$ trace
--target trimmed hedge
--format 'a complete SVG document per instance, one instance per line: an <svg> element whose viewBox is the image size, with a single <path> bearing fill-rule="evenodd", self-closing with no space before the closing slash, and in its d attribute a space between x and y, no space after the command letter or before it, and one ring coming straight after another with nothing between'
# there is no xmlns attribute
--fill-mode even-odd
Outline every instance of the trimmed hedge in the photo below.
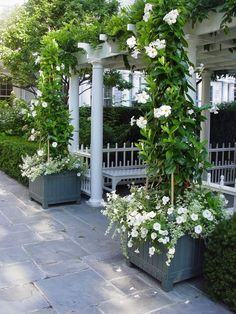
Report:
<svg viewBox="0 0 236 314"><path fill-rule="evenodd" d="M22 177L19 166L22 162L21 156L27 154L32 155L36 152L38 145L34 143L28 141L23 138L16 137L4 135L5 134L0 134L0 169L13 178L25 185L29 184L28 183L28 179Z"/></svg>
<svg viewBox="0 0 236 314"><path fill-rule="evenodd" d="M217 227L211 237L208 244L205 255L204 276L206 280L206 287L209 294L214 298L224 302L234 311L236 312L236 212L230 220L222 221Z"/></svg>
<svg viewBox="0 0 236 314"><path fill-rule="evenodd" d="M125 142L129 143L132 142L137 142L140 137L140 129L136 126L131 127L130 124L131 117L140 118L138 117L145 114L145 108L141 108L119 107L108 107L104 109L104 115L103 138L103 144L105 145L108 143L113 144L117 143L121 145ZM81 107L79 115L80 121L80 143L83 143L85 145L90 145L90 139L91 117L91 108L87 107Z"/></svg>

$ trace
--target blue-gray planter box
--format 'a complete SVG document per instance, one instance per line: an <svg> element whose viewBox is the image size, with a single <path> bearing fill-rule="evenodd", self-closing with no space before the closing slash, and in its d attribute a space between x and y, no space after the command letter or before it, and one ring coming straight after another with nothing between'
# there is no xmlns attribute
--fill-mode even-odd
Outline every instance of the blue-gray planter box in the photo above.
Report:
<svg viewBox="0 0 236 314"><path fill-rule="evenodd" d="M149 257L149 245L147 244L140 245L139 248L140 253L138 254L134 252L138 247L128 248L128 262L138 267L146 272L156 279L160 281L163 290L168 291L173 290L173 284L178 282L198 276L202 274L202 269L204 248L204 244L203 240L198 239L194 239L187 235L185 235L178 240L176 247L175 255L169 267L166 264L167 257L166 256L166 249L161 245L161 254L155 254L151 257Z"/></svg>
<svg viewBox="0 0 236 314"><path fill-rule="evenodd" d="M77 175L77 171L67 171L69 172L57 173L59 174L44 175L39 177L34 181L29 181L29 194L30 198L40 203L44 209L48 208L48 205L63 203L70 202L80 202L81 188L80 179Z"/></svg>

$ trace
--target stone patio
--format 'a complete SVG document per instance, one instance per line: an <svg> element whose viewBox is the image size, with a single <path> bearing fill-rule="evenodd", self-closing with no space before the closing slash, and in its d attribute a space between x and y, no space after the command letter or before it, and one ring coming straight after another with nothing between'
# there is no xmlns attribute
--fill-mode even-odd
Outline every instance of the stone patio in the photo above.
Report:
<svg viewBox="0 0 236 314"><path fill-rule="evenodd" d="M199 289L201 286L199 280L190 281L175 285L174 291L167 293L162 291L158 282L135 268L129 268L121 254L118 240L112 240L104 235L107 223L106 218L101 215L99 209L90 208L83 201L81 205L71 205L52 207L44 211L40 206L28 199L27 189L0 172L0 265L1 269L0 278L0 313L7 314L33 313L38 314L67 314L71 313L82 314L143 314L147 313L164 314L225 314L231 312L222 305L212 301Z"/></svg>

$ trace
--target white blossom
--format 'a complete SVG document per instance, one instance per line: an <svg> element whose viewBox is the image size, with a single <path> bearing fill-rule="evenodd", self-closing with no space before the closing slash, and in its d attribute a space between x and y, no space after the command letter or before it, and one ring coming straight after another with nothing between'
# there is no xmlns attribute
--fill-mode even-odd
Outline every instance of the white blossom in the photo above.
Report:
<svg viewBox="0 0 236 314"><path fill-rule="evenodd" d="M149 95L145 92L147 91L143 91L140 93L136 94L135 99L138 103L146 104L149 98Z"/></svg>
<svg viewBox="0 0 236 314"><path fill-rule="evenodd" d="M167 105L163 105L159 108L154 108L154 116L155 118L159 118L165 116L163 117L168 117L171 113L171 107Z"/></svg>
<svg viewBox="0 0 236 314"><path fill-rule="evenodd" d="M153 7L152 4L148 3L146 3L144 9L144 13L146 13L152 11Z"/></svg>
<svg viewBox="0 0 236 314"><path fill-rule="evenodd" d="M159 230L159 234L166 236L169 234L168 230Z"/></svg>
<svg viewBox="0 0 236 314"><path fill-rule="evenodd" d="M158 50L164 49L166 46L166 42L163 38L163 40L157 39L153 42L151 42L149 46L151 46L157 49Z"/></svg>
<svg viewBox="0 0 236 314"><path fill-rule="evenodd" d="M61 67L57 65L56 68L57 71L60 71L61 69Z"/></svg>
<svg viewBox="0 0 236 314"><path fill-rule="evenodd" d="M135 47L136 43L136 38L134 36L130 36L132 37L128 38L126 42L129 48L131 48L131 49Z"/></svg>
<svg viewBox="0 0 236 314"><path fill-rule="evenodd" d="M165 197L162 197L162 201L163 205L166 205L170 200L171 199L167 196L163 196Z"/></svg>
<svg viewBox="0 0 236 314"><path fill-rule="evenodd" d="M36 93L38 97L41 97L42 96L42 92L39 90L38 89Z"/></svg>
<svg viewBox="0 0 236 314"><path fill-rule="evenodd" d="M210 210L207 209L203 211L203 217L210 221L214 220L213 219L213 216Z"/></svg>
<svg viewBox="0 0 236 314"><path fill-rule="evenodd" d="M42 106L43 108L47 108L48 106L47 102L42 102Z"/></svg>
<svg viewBox="0 0 236 314"><path fill-rule="evenodd" d="M147 54L150 58L154 58L156 57L158 53L157 49L152 46L146 46L145 49Z"/></svg>
<svg viewBox="0 0 236 314"><path fill-rule="evenodd" d="M31 114L33 118L34 117L37 115L37 114L35 110L33 110Z"/></svg>
<svg viewBox="0 0 236 314"><path fill-rule="evenodd" d="M151 15L150 12L146 12L143 16L143 19L146 23L148 21Z"/></svg>
<svg viewBox="0 0 236 314"><path fill-rule="evenodd" d="M41 157L44 155L44 151L41 149L40 148L37 152L37 154L40 158Z"/></svg>
<svg viewBox="0 0 236 314"><path fill-rule="evenodd" d="M127 246L130 248L132 248L133 244L132 240L129 240Z"/></svg>
<svg viewBox="0 0 236 314"><path fill-rule="evenodd" d="M189 115L192 115L194 112L194 110L190 109L187 111Z"/></svg>
<svg viewBox="0 0 236 314"><path fill-rule="evenodd" d="M136 120L134 117L135 116L132 116L130 121L130 125L133 126L135 124Z"/></svg>
<svg viewBox="0 0 236 314"><path fill-rule="evenodd" d="M140 54L140 51L138 49L134 49L131 54L132 57L136 59L138 58L138 54Z"/></svg>
<svg viewBox="0 0 236 314"><path fill-rule="evenodd" d="M177 18L179 14L178 10L174 9L176 10L172 10L167 14L165 15L163 19L167 24L171 25L176 23Z"/></svg>
<svg viewBox="0 0 236 314"><path fill-rule="evenodd" d="M41 60L40 56L37 56L36 60L35 58L35 64L39 64Z"/></svg>
<svg viewBox="0 0 236 314"><path fill-rule="evenodd" d="M35 141L35 137L36 136L32 135L29 137L29 141Z"/></svg>
<svg viewBox="0 0 236 314"><path fill-rule="evenodd" d="M149 250L149 255L150 257L154 255L155 253L155 247L150 247Z"/></svg>
<svg viewBox="0 0 236 314"><path fill-rule="evenodd" d="M141 253L140 252L139 249L136 249L134 252L137 254Z"/></svg>
<svg viewBox="0 0 236 314"><path fill-rule="evenodd" d="M197 225L197 227L196 225L194 229L195 233L200 234L202 231L202 226L201 225Z"/></svg>
<svg viewBox="0 0 236 314"><path fill-rule="evenodd" d="M138 231L135 229L133 229L131 233L131 235L133 238L138 237Z"/></svg>
<svg viewBox="0 0 236 314"><path fill-rule="evenodd" d="M146 128L147 122L147 121L144 117L140 116L139 119L137 119L136 123L138 127L142 129L145 128Z"/></svg>
<svg viewBox="0 0 236 314"><path fill-rule="evenodd" d="M161 225L158 223L154 223L153 225L153 229L157 231L159 231L161 229Z"/></svg>
<svg viewBox="0 0 236 314"><path fill-rule="evenodd" d="M142 227L140 231L141 231L141 238L146 238L146 237L148 233L148 229L147 229L143 227Z"/></svg>
<svg viewBox="0 0 236 314"><path fill-rule="evenodd" d="M184 222L183 216L177 216L176 219L177 224L180 224Z"/></svg>
<svg viewBox="0 0 236 314"><path fill-rule="evenodd" d="M168 251L168 252L170 255L174 255L175 253L175 248L173 247L174 248L170 248Z"/></svg>
<svg viewBox="0 0 236 314"><path fill-rule="evenodd" d="M55 148L59 145L58 144L57 142L53 142L52 145L53 148Z"/></svg>
<svg viewBox="0 0 236 314"><path fill-rule="evenodd" d="M153 232L152 234L151 232L151 239L154 240L157 238L157 233Z"/></svg>
<svg viewBox="0 0 236 314"><path fill-rule="evenodd" d="M173 213L174 209L175 208L172 207L168 208L167 213L169 215L171 215Z"/></svg>
<svg viewBox="0 0 236 314"><path fill-rule="evenodd" d="M189 66L188 71L191 77L194 73L195 71L195 70L193 66Z"/></svg>
<svg viewBox="0 0 236 314"><path fill-rule="evenodd" d="M179 215L182 214L186 214L187 212L187 208L183 207L179 207L177 211Z"/></svg>
<svg viewBox="0 0 236 314"><path fill-rule="evenodd" d="M197 221L198 219L198 215L194 213L193 212L190 216L193 221Z"/></svg>

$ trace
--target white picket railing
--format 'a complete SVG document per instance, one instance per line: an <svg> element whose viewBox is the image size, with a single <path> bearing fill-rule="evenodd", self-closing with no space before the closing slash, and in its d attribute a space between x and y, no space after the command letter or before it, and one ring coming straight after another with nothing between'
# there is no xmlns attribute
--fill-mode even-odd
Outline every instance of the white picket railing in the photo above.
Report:
<svg viewBox="0 0 236 314"><path fill-rule="evenodd" d="M139 151L132 142L129 147L125 142L121 148L116 143L114 148L109 143L103 150L103 169L105 170L110 169L114 169L127 170L127 174L129 173L128 170L141 168L145 168L143 162L139 157ZM91 152L90 148L83 145L81 145L78 150L78 154L82 157L83 161L89 168L91 156ZM87 174L81 184L81 189L85 194L90 195L91 190L90 185L90 170L88 170ZM104 178L104 186L111 184L110 179L108 178ZM131 180L137 182L143 182L143 177L137 178ZM127 176L127 180L121 180L125 183L129 182L128 181L128 174Z"/></svg>
<svg viewBox="0 0 236 314"><path fill-rule="evenodd" d="M214 146L210 145L209 152L209 161L212 165L212 166L208 171L211 175L211 181L214 183L220 183L221 177L223 174L224 178L224 182L229 185L234 184L235 180L236 172L236 142L233 146L229 143L227 146L224 142L220 147L218 143L213 147Z"/></svg>
<svg viewBox="0 0 236 314"><path fill-rule="evenodd" d="M233 211L236 211L236 181L235 179L234 186L232 187L224 185L226 184L224 180L224 175L221 175L220 179L220 183L216 183L212 182L211 174L209 172L207 176L207 181L204 181L202 182L203 186L204 186L214 191L222 193L228 195L233 196L234 200L233 205Z"/></svg>

